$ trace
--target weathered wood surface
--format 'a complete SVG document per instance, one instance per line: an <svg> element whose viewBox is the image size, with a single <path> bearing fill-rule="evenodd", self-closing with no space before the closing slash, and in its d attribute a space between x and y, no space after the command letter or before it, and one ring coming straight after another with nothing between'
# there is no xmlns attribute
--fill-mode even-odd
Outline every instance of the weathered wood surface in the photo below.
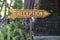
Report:
<svg viewBox="0 0 60 40"><path fill-rule="evenodd" d="M11 15L7 17L10 18L32 18L30 17L39 18L44 18L50 15L50 13L45 10L36 10L38 9L34 10L32 9L28 10L30 9L24 10L22 10L10 9Z"/></svg>

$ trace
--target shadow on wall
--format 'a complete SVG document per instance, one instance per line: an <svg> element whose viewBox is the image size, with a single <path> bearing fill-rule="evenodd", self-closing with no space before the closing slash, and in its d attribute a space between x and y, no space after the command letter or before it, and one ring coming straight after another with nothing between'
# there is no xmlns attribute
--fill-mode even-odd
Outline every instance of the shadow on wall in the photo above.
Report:
<svg viewBox="0 0 60 40"><path fill-rule="evenodd" d="M32 30L36 33L35 34L39 35L37 34L41 35L39 34L44 35L58 35L59 37L60 33L60 16L51 16L44 18L45 19L37 18L33 29L35 30Z"/></svg>

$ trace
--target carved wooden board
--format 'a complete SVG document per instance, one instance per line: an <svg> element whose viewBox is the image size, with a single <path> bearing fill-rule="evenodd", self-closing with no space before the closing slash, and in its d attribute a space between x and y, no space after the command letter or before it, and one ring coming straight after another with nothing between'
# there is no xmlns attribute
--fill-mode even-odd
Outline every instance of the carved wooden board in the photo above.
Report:
<svg viewBox="0 0 60 40"><path fill-rule="evenodd" d="M32 18L30 17L39 18L44 18L50 15L50 13L45 10L36 10L30 9L22 10L10 9L11 15L7 17L10 18Z"/></svg>

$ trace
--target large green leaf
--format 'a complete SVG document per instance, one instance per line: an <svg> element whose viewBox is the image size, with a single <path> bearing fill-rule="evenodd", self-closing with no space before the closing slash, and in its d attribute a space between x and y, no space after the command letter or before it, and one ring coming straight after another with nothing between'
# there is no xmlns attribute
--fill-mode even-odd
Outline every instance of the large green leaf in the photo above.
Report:
<svg viewBox="0 0 60 40"><path fill-rule="evenodd" d="M15 0L14 5L15 6L11 6L15 9L22 9L23 4L22 0Z"/></svg>

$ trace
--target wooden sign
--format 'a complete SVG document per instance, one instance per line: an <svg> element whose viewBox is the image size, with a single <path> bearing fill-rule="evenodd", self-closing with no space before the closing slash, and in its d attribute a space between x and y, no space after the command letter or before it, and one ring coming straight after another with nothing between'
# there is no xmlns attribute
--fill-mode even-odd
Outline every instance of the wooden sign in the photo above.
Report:
<svg viewBox="0 0 60 40"><path fill-rule="evenodd" d="M50 15L50 13L45 10L35 10L29 9L31 10L25 9L27 10L22 10L10 9L10 12L13 13L9 16L7 17L10 18L32 18L30 17L39 18L44 18Z"/></svg>

